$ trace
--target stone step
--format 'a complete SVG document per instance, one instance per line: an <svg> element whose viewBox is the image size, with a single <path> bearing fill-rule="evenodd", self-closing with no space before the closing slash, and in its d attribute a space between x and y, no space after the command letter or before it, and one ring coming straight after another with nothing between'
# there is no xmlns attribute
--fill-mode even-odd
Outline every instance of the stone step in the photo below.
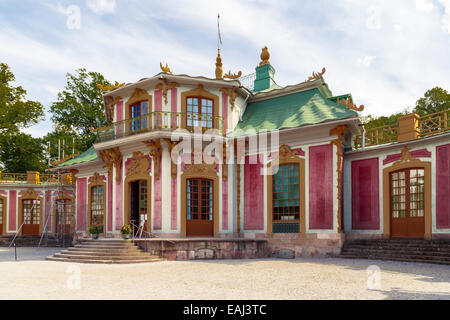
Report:
<svg viewBox="0 0 450 320"><path fill-rule="evenodd" d="M59 258L51 256L46 258L46 260L51 261L68 262L75 263L96 264L136 264L145 263L162 262L166 260L164 259L159 258L157 259L147 259L125 260L110 260L106 259L102 260L82 259L77 259Z"/></svg>
<svg viewBox="0 0 450 320"><path fill-rule="evenodd" d="M80 248L72 247L67 249L68 251L73 252L84 252L86 251L98 253L119 253L128 254L138 252L144 252L137 248L116 249L90 248Z"/></svg>
<svg viewBox="0 0 450 320"><path fill-rule="evenodd" d="M60 252L61 254L76 255L86 255L107 256L112 256L110 255L119 256L129 256L146 254L148 254L139 250L133 251L101 251L81 250L77 251L69 250L64 250Z"/></svg>
<svg viewBox="0 0 450 320"><path fill-rule="evenodd" d="M76 247L74 248L88 248L86 249L92 248L103 249L112 250L117 249L119 250L124 249L135 248L137 247L131 244L129 245L92 245L78 244L74 246Z"/></svg>
<svg viewBox="0 0 450 320"><path fill-rule="evenodd" d="M348 255L341 255L338 257L346 259L362 259L367 260L367 259L371 260L392 261L399 261L404 262L421 263L438 264L445 265L450 265L450 261L434 260L419 259L403 258L394 257L394 258L379 256L370 256Z"/></svg>
<svg viewBox="0 0 450 320"><path fill-rule="evenodd" d="M342 250L343 253L348 252L348 253L359 254L395 254L410 255L431 256L435 256L450 257L450 252L439 252L417 251L406 251L398 250L376 249L369 249L351 248L347 248Z"/></svg>
<svg viewBox="0 0 450 320"><path fill-rule="evenodd" d="M345 243L350 244L360 244L367 245L374 244L393 245L397 244L402 245L409 245L407 244L414 245L422 244L425 245L450 245L450 241L444 240L430 240L432 241L424 240L407 240L395 239L391 239L389 240L346 240Z"/></svg>
<svg viewBox="0 0 450 320"><path fill-rule="evenodd" d="M123 240L116 239L112 240L81 240L80 243L85 244L132 244L132 241L130 240Z"/></svg>
<svg viewBox="0 0 450 320"><path fill-rule="evenodd" d="M368 248L372 247L401 248L413 248L411 249L420 248L429 249L431 250L439 248L440 249L445 249L450 250L450 244L401 244L397 243L393 244L383 243L373 243L369 244L357 243L346 243L345 242L344 247L361 247Z"/></svg>
<svg viewBox="0 0 450 320"><path fill-rule="evenodd" d="M60 253L58 253L54 255L54 257L59 258L63 258L72 260L75 259L99 260L112 260L116 261L129 260L147 260L152 261L156 259L160 259L160 258L156 256L146 255L144 253L140 254L122 256L118 255L109 255L105 256L91 255L75 255Z"/></svg>
<svg viewBox="0 0 450 320"><path fill-rule="evenodd" d="M419 247L415 248L405 247L392 247L384 246L386 247L380 246L346 246L342 248L344 249L342 250L358 250L365 251L369 250L376 251L385 250L395 252L400 252L398 251L416 253L418 252L437 253L437 254L442 253L446 254L444 253L450 254L450 249L446 248L427 248Z"/></svg>
<svg viewBox="0 0 450 320"><path fill-rule="evenodd" d="M359 252L343 252L342 255L363 256L363 257L370 256L374 256L390 258L407 258L423 260L435 260L450 261L450 256L441 256L425 255L421 255L406 253L387 253L367 252L363 253Z"/></svg>

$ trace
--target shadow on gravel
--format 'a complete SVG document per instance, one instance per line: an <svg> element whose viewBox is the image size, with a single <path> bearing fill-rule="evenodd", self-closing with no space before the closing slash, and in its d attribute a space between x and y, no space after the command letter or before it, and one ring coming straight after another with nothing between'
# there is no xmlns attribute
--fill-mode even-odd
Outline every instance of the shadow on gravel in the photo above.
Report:
<svg viewBox="0 0 450 320"><path fill-rule="evenodd" d="M393 289L389 291L378 290L376 291L384 295L385 295L385 300L450 300L450 293L445 293L433 292L425 293L413 291L409 291L397 289Z"/></svg>
<svg viewBox="0 0 450 320"><path fill-rule="evenodd" d="M50 248L46 247L42 248L32 247L17 247L17 262L24 261L45 261L46 257L54 254L61 251L61 248ZM5 262L15 262L15 248L0 248L0 263Z"/></svg>

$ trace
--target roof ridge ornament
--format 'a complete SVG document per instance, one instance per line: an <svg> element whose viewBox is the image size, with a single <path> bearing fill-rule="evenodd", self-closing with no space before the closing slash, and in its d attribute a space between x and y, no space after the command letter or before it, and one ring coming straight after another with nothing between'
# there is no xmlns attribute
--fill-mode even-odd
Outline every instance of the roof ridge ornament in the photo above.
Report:
<svg viewBox="0 0 450 320"><path fill-rule="evenodd" d="M163 72L168 74L172 74L172 72L170 68L166 62L166 65L164 66L163 67L162 62L160 62L160 67Z"/></svg>
<svg viewBox="0 0 450 320"><path fill-rule="evenodd" d="M350 97L346 99L344 97L341 101L338 97L337 99L337 103L343 105L349 109L357 112L361 112L364 111L365 107L366 106L362 105L358 107L354 104L351 98Z"/></svg>
<svg viewBox="0 0 450 320"><path fill-rule="evenodd" d="M124 87L125 85L125 83L120 84L120 83L116 81L114 85L110 85L104 86L101 84L97 84L97 88L98 88L103 91L112 91L118 88Z"/></svg>
<svg viewBox="0 0 450 320"><path fill-rule="evenodd" d="M259 66L270 65L269 58L270 60L270 54L266 45L262 50L262 52L260 56L261 60Z"/></svg>
<svg viewBox="0 0 450 320"><path fill-rule="evenodd" d="M234 80L235 79L239 79L242 75L242 71L240 71L236 74L232 74L231 70L222 77L225 79L226 79L226 78Z"/></svg>
<svg viewBox="0 0 450 320"><path fill-rule="evenodd" d="M218 54L216 60L216 69L215 71L216 79L223 79L223 70L222 65L223 67L222 60L220 53L220 49L218 49Z"/></svg>
<svg viewBox="0 0 450 320"><path fill-rule="evenodd" d="M319 72L317 73L313 71L312 76L308 78L307 82L308 81L311 81L320 79L326 72L326 68L324 67L322 70L322 72Z"/></svg>

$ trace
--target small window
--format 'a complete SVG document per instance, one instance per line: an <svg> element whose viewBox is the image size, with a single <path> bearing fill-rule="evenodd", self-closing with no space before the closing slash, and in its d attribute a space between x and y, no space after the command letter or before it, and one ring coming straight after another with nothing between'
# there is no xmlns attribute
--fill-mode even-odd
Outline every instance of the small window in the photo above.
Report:
<svg viewBox="0 0 450 320"><path fill-rule="evenodd" d="M131 128L134 133L134 131L138 131L149 128L148 127L148 118L147 116L149 112L149 105L148 101L144 101L138 103L131 106L131 113L132 121Z"/></svg>
<svg viewBox="0 0 450 320"><path fill-rule="evenodd" d="M32 224L35 225L39 225L40 223L40 201L38 200L23 200L23 210L24 224L28 225Z"/></svg>
<svg viewBox="0 0 450 320"><path fill-rule="evenodd" d="M103 225L104 209L104 187L102 186L96 186L91 188L91 224L96 225Z"/></svg>

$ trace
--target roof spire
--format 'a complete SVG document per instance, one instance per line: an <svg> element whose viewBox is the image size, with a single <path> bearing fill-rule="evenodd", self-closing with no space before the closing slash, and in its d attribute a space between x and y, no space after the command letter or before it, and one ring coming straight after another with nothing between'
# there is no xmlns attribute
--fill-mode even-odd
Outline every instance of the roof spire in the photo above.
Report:
<svg viewBox="0 0 450 320"><path fill-rule="evenodd" d="M223 70L222 65L223 67L222 60L222 59L220 55L220 46L222 43L221 35L220 30L220 15L219 13L217 19L218 23L218 54L216 60L216 69L215 71L216 79L223 79Z"/></svg>

